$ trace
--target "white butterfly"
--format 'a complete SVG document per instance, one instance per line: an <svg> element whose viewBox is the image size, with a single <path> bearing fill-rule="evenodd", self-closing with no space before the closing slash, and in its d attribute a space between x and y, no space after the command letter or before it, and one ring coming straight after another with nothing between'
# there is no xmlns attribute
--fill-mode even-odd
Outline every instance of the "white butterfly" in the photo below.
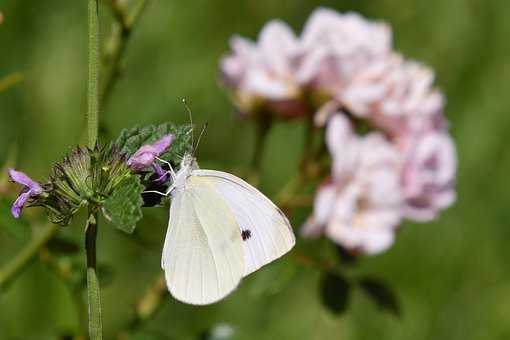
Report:
<svg viewBox="0 0 510 340"><path fill-rule="evenodd" d="M201 305L217 302L233 291L243 277L287 253L295 245L295 238L288 220L281 210L258 190L238 177L224 172L199 169L193 156L185 155L177 174L170 172L174 181L167 192L172 197L169 222L162 254L162 265L169 291L176 299L186 303Z"/></svg>

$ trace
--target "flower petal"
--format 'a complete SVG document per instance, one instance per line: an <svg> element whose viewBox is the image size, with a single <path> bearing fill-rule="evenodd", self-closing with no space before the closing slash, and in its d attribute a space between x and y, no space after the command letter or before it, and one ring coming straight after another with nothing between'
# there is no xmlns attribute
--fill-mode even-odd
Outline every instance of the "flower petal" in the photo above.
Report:
<svg viewBox="0 0 510 340"><path fill-rule="evenodd" d="M155 159L166 151L171 144L173 139L173 135L169 134L156 141L155 143L151 144L144 145L141 147L128 159L127 164L135 171L140 171L147 167L151 166L155 161Z"/></svg>
<svg viewBox="0 0 510 340"><path fill-rule="evenodd" d="M154 143L153 142L152 146L155 150L158 156L164 153L168 148L171 144L173 140L173 135L169 134L170 135L166 135Z"/></svg>
<svg viewBox="0 0 510 340"><path fill-rule="evenodd" d="M11 208L11 212L12 214L15 218L19 218L21 214L23 208L27 201L30 197L31 196L29 191L27 191L21 193L13 204Z"/></svg>
<svg viewBox="0 0 510 340"><path fill-rule="evenodd" d="M33 180L27 175L23 172L12 169L9 169L8 172L10 179L15 182L23 185L29 189L33 194L40 194L43 190L39 183Z"/></svg>

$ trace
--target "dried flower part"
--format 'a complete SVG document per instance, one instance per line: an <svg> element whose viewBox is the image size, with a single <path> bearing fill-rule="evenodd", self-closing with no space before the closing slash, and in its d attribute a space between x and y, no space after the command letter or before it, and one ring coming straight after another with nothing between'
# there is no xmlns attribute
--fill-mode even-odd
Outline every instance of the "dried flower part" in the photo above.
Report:
<svg viewBox="0 0 510 340"><path fill-rule="evenodd" d="M69 224L72 218L81 207L89 204L100 205L123 180L131 176L131 171L126 163L127 157L114 146L109 145L101 148L97 146L93 149L77 147L59 163L54 165L49 182L43 185L45 194L37 197L31 202L30 206L41 206L45 208L51 221L56 224L65 225Z"/></svg>
<svg viewBox="0 0 510 340"><path fill-rule="evenodd" d="M10 179L14 182L20 184L24 186L18 197L11 207L11 213L15 218L19 218L24 207L30 199L33 199L39 195L43 194L44 190L41 185L37 182L33 180L27 175L21 171L17 171L13 169L9 169L8 172Z"/></svg>
<svg viewBox="0 0 510 340"><path fill-rule="evenodd" d="M153 166L157 157L164 153L169 148L171 144L174 136L170 134L166 135L152 144L147 144L142 146L128 159L127 163L130 168L134 171L141 171L148 167Z"/></svg>

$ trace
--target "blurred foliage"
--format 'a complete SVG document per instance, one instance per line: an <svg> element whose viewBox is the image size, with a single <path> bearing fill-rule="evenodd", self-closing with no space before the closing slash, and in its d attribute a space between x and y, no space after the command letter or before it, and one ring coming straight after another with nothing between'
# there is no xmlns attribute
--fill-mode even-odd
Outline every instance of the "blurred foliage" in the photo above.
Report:
<svg viewBox="0 0 510 340"><path fill-rule="evenodd" d="M396 293L387 285L383 282L378 279L369 277L365 277L358 282L361 288L376 304L380 309L388 311L396 316L401 316L401 311L400 304L397 297Z"/></svg>
<svg viewBox="0 0 510 340"><path fill-rule="evenodd" d="M342 11L353 10L371 18L386 19L393 27L396 47L408 57L424 61L437 71L437 85L446 92L451 130L457 142L460 162L457 204L435 222L426 225L404 224L394 247L380 256L359 259L356 264L345 269L352 277L377 276L397 292L403 313L400 319L379 311L372 298L359 288L351 291L349 309L338 318L322 306L318 291L321 275L316 270L295 264L292 254L246 278L233 296L211 307L184 306L167 296L158 313L132 339L196 339L222 324L233 328L236 339L380 339L403 340L438 339L459 340L506 339L510 338L510 254L508 250L510 209L508 136L510 132L510 74L509 61L510 3L506 0L326 0L152 1L134 31L128 48L122 76L108 105L101 113L109 135L116 136L123 128L171 121L184 124L188 119L180 98L187 98L196 122L210 124L199 149L200 166L234 171L248 165L254 145L254 126L235 118L227 97L217 83L217 61L228 48L228 38L235 33L253 38L268 19L279 17L299 31L310 12L318 5L327 5ZM28 171L36 178L45 178L51 165L75 145L84 142L86 71L86 2L55 0L42 1L0 0L4 21L0 26L0 80L14 72L21 72L24 80L0 92L0 162L4 162L13 143L18 147L17 167ZM167 209L149 209L132 237L110 228L99 228L98 259L115 270L110 284L102 289L103 314L106 339L114 338L133 315L135 301L160 273L160 254L167 224ZM81 326L70 291L44 262L36 261L0 297L0 339L54 339L59 335L74 333ZM270 132L260 185L265 193L276 194L297 167L305 127L296 122L276 124ZM0 229L0 266L12 258L22 246L7 229L10 222L2 214ZM59 232L82 245L83 216ZM106 6L102 6L102 34L109 33L111 17ZM291 219L297 230L308 212L303 210ZM289 275L282 285L276 279ZM30 213L42 218L42 211ZM7 193L10 200L15 192Z"/></svg>
<svg viewBox="0 0 510 340"><path fill-rule="evenodd" d="M349 296L351 288L351 284L346 278L341 275L334 273L325 273L321 280L321 284L320 289L322 301L325 306L334 314L340 314L346 311L348 306Z"/></svg>
<svg viewBox="0 0 510 340"><path fill-rule="evenodd" d="M7 233L11 237L18 242L22 243L27 241L30 237L30 228L28 222L24 218L16 219L12 218L11 210L12 200L6 198L0 197L0 224L2 228L2 231Z"/></svg>

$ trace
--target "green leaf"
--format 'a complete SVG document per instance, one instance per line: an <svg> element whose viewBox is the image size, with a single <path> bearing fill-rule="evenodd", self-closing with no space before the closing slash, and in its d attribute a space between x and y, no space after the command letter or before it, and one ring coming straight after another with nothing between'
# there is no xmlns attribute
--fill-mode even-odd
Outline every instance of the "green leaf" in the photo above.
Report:
<svg viewBox="0 0 510 340"><path fill-rule="evenodd" d="M142 145L154 143L157 140L168 134L172 134L174 138L171 145L166 153L159 157L174 164L178 164L181 156L187 152L191 152L190 135L191 126L187 125L183 125L177 126L171 123L165 123L160 125L152 125L141 128L137 127L130 129L124 129L121 133L115 144L121 151L131 155L137 151Z"/></svg>
<svg viewBox="0 0 510 340"><path fill-rule="evenodd" d="M27 241L30 237L31 231L28 222L22 217L17 219L12 216L10 209L13 202L12 202L6 198L0 198L0 230L5 230L6 233L13 237L17 240L22 242Z"/></svg>
<svg viewBox="0 0 510 340"><path fill-rule="evenodd" d="M360 280L359 284L362 289L373 301L379 308L392 314L398 317L401 315L401 310L399 301L397 296L395 292L387 285L379 279L366 277Z"/></svg>
<svg viewBox="0 0 510 340"><path fill-rule="evenodd" d="M134 231L137 222L141 219L142 215L141 207L143 203L141 196L143 189L138 176L130 176L119 184L103 204L103 211L106 219L118 229L130 234Z"/></svg>
<svg viewBox="0 0 510 340"><path fill-rule="evenodd" d="M339 274L335 273L327 273L323 275L321 280L320 291L323 304L334 314L339 315L343 313L346 309L348 304L351 285L349 281L344 277Z"/></svg>

